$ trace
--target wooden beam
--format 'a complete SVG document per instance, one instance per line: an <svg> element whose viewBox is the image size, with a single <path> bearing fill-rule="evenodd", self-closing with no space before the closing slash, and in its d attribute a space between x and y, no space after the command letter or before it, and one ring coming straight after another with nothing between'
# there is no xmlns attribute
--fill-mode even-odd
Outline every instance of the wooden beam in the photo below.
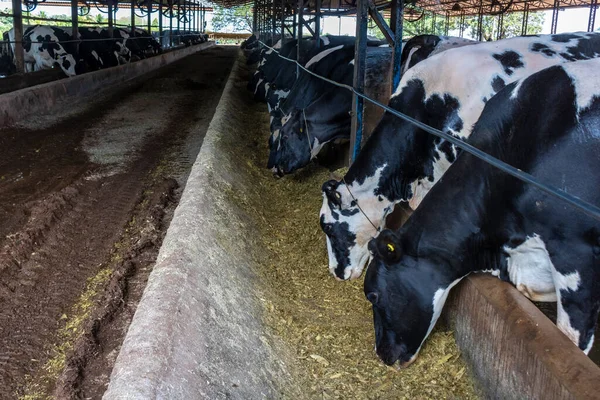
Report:
<svg viewBox="0 0 600 400"><path fill-rule="evenodd" d="M72 32L72 36L73 40L77 40L79 38L78 29L78 0L71 0L71 14ZM75 48L78 55L79 52L79 42L75 42Z"/></svg>
<svg viewBox="0 0 600 400"><path fill-rule="evenodd" d="M403 22L404 0L392 0L391 19L391 28L394 33L393 60L392 83L392 94L396 90L399 84L401 76L401 63L400 63L402 52Z"/></svg>

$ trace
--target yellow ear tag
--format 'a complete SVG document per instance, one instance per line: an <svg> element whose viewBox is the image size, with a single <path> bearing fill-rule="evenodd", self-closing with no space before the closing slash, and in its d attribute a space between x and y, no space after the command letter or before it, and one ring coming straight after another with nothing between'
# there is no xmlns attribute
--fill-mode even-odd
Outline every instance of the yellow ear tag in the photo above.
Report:
<svg viewBox="0 0 600 400"><path fill-rule="evenodd" d="M300 127L300 133L304 132L303 131L302 127L301 129Z"/></svg>
<svg viewBox="0 0 600 400"><path fill-rule="evenodd" d="M395 247L390 243L387 244L387 248L390 252L394 252L395 251Z"/></svg>

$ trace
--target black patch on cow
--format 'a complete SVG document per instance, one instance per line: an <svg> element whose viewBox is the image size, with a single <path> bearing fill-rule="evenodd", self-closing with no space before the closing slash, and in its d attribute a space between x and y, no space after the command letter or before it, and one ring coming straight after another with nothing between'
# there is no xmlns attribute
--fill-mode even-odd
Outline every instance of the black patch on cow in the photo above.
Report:
<svg viewBox="0 0 600 400"><path fill-rule="evenodd" d="M349 231L349 224L345 222L341 223L337 222L333 223L324 223L324 216L320 216L320 224L322 229L329 238L334 255L338 263L337 267L334 272L337 277L344 279L344 270L350 263L350 248L354 246L356 237L357 236Z"/></svg>
<svg viewBox="0 0 600 400"><path fill-rule="evenodd" d="M503 89L506 85L504 80L500 77L496 75L492 81L492 87L493 89L496 93Z"/></svg>
<svg viewBox="0 0 600 400"><path fill-rule="evenodd" d="M554 42L565 43L571 41L569 40L577 39L581 38L581 36L573 34L565 33L563 34L558 34L552 35L552 39L550 39Z"/></svg>
<svg viewBox="0 0 600 400"><path fill-rule="evenodd" d="M508 50L504 52L499 54L494 54L493 57L499 61L502 65L506 74L508 75L512 75L515 69L524 67L524 65L521 59L521 55L516 52L511 50Z"/></svg>
<svg viewBox="0 0 600 400"><path fill-rule="evenodd" d="M587 59L594 58L599 54L598 50L600 47L600 33L591 33L583 37L579 37L579 39L574 45L567 48L567 51L560 54L561 56L570 61L583 60Z"/></svg>
<svg viewBox="0 0 600 400"><path fill-rule="evenodd" d="M548 57L552 57L556 56L557 53L545 44L537 42L538 43L534 43L530 46L530 50L533 52L538 52L542 53L546 56Z"/></svg>
<svg viewBox="0 0 600 400"><path fill-rule="evenodd" d="M64 69L68 69L67 70L70 68L71 64L69 60L68 59L64 59L62 63L62 67L63 65Z"/></svg>

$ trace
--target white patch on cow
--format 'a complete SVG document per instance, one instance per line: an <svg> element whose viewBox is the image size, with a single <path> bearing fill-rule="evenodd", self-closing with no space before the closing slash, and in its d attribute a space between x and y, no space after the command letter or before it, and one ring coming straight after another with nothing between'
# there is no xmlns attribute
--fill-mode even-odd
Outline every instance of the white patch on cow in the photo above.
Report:
<svg viewBox="0 0 600 400"><path fill-rule="evenodd" d="M425 341L430 334L440 316L446 301L451 289L463 279L462 277L452 282L448 287L444 288L439 288L434 294L432 302L433 309L433 313L428 330L419 347L413 356L414 357L418 354Z"/></svg>
<svg viewBox="0 0 600 400"><path fill-rule="evenodd" d="M587 356L589 354L590 350L591 350L594 343L595 336L593 333L590 339L589 343L585 349L584 348L584 352Z"/></svg>
<svg viewBox="0 0 600 400"><path fill-rule="evenodd" d="M280 133L280 129L276 129L275 131L274 129L272 136L273 134L273 140L277 140L279 137Z"/></svg>
<svg viewBox="0 0 600 400"><path fill-rule="evenodd" d="M596 78L596 75L590 77L590 71L600 71L600 59L591 59L593 60L580 61L563 65L563 68L572 80L572 82L575 88L577 109L578 113L580 113L589 107L594 99L600 97L600 80Z"/></svg>
<svg viewBox="0 0 600 400"><path fill-rule="evenodd" d="M96 51L94 50L92 50L91 53L94 58L98 61L101 62L100 59L100 58Z"/></svg>
<svg viewBox="0 0 600 400"><path fill-rule="evenodd" d="M388 48L390 47L389 44L385 44L381 45L377 46L377 47L384 48Z"/></svg>
<svg viewBox="0 0 600 400"><path fill-rule="evenodd" d="M452 164L447 158L444 152L439 149L439 145L436 145L435 150L439 158L433 160L433 181L430 181L427 177L419 179L411 183L410 187L411 187L412 196L409 201L409 206L415 211L425 196L438 181Z"/></svg>
<svg viewBox="0 0 600 400"><path fill-rule="evenodd" d="M291 114L287 114L289 115L284 115L281 120L282 126L286 124L290 119L291 118Z"/></svg>
<svg viewBox="0 0 600 400"><path fill-rule="evenodd" d="M349 65L354 65L355 61L353 58L349 63Z"/></svg>
<svg viewBox="0 0 600 400"><path fill-rule="evenodd" d="M385 227L385 218L395 204L383 196L374 196L374 192L378 187L381 176L388 164L385 164L375 171L374 175L367 177L362 184L355 182L347 187L344 183L340 183L337 190L340 195L343 210L359 210L357 205L352 205L355 198L363 211L357 211L354 215L346 216L342 215L338 210L330 210L326 195L324 199L320 214L324 219L324 223L347 223L349 227L349 232L356 235L355 244L348 249L350 262L343 274L346 279L354 279L360 276L369 257L368 242L378 235L379 231ZM330 264L329 269L333 272L338 266L338 261L330 250L329 255ZM334 211L338 216L337 221L333 215ZM375 226L371 225L369 218Z"/></svg>
<svg viewBox="0 0 600 400"><path fill-rule="evenodd" d="M310 59L305 66L305 68L309 68L312 64L318 63L320 61L324 58L336 51L344 47L343 45L340 45L335 47L327 49L323 51L322 51Z"/></svg>
<svg viewBox="0 0 600 400"><path fill-rule="evenodd" d="M265 79L261 78L260 77L259 81L258 81L254 91L254 95L255 93L256 95L258 88L263 81Z"/></svg>
<svg viewBox="0 0 600 400"><path fill-rule="evenodd" d="M403 71L400 72L403 74L404 74L409 67L411 59L414 53L420 49L420 46L413 46L415 47L411 48L407 57Z"/></svg>
<svg viewBox="0 0 600 400"><path fill-rule="evenodd" d="M275 49L280 49L282 45L282 41L281 39L279 40L275 43L275 45L271 46Z"/></svg>
<svg viewBox="0 0 600 400"><path fill-rule="evenodd" d="M567 274L562 274L553 267L553 276L556 290L557 304L557 327L578 347L581 333L571 325L570 317L565 310L561 302L562 291L570 291L574 292L578 290L581 280L579 273L577 271Z"/></svg>
<svg viewBox="0 0 600 400"><path fill-rule="evenodd" d="M318 139L315 137L313 141L313 143L311 147L311 160L315 158L318 154L324 145L326 143L320 143Z"/></svg>
<svg viewBox="0 0 600 400"><path fill-rule="evenodd" d="M330 40L328 36L324 36L321 38L324 45L326 46L330 44Z"/></svg>
<svg viewBox="0 0 600 400"><path fill-rule="evenodd" d="M544 242L539 235L535 234L531 237L528 237L523 243L514 248L504 247L504 251L508 254L507 261L507 270L510 280L521 293L533 301L546 302L552 302L557 301L553 272L554 268Z"/></svg>

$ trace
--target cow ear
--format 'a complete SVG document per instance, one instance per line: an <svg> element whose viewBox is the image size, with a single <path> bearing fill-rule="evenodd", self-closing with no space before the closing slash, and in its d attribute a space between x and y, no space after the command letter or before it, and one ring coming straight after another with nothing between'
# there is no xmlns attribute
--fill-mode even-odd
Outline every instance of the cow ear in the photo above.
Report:
<svg viewBox="0 0 600 400"><path fill-rule="evenodd" d="M342 201L341 194L337 191L338 185L339 187L339 182L335 180L329 180L323 184L322 189L323 193L327 196L329 202L333 203L340 209L342 205Z"/></svg>
<svg viewBox="0 0 600 400"><path fill-rule="evenodd" d="M369 241L369 249L373 256L377 256L382 259L388 264L397 262L400 258L402 254L402 249L400 237L391 230L387 229L382 231L378 237Z"/></svg>

